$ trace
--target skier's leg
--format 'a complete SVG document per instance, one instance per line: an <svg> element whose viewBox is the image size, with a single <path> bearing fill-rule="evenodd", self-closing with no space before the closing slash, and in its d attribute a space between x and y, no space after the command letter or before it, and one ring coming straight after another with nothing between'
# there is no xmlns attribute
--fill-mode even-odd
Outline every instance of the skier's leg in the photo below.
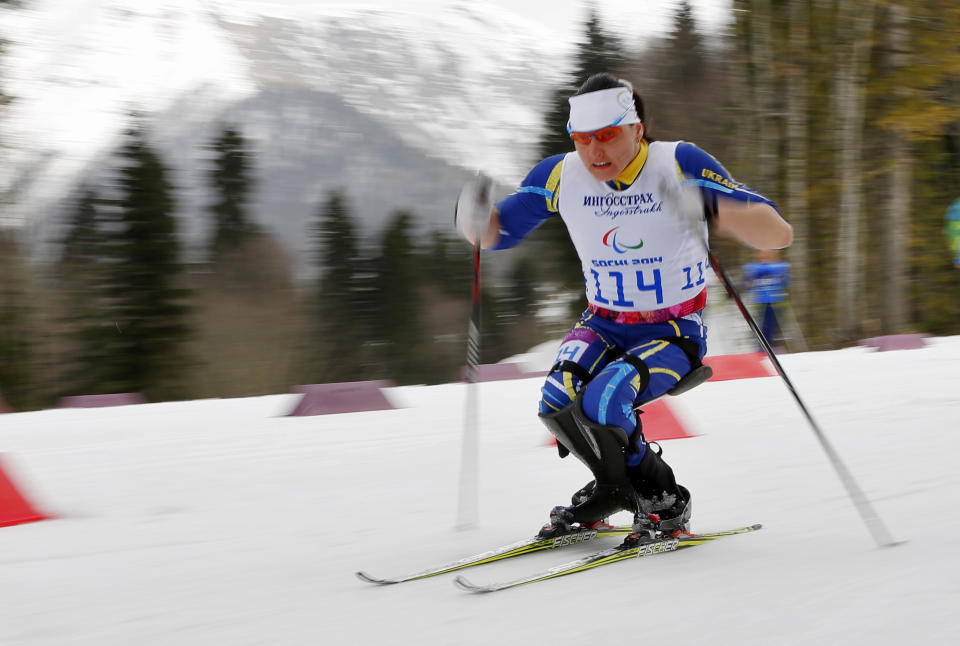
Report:
<svg viewBox="0 0 960 646"><path fill-rule="evenodd" d="M602 329L598 329L588 323L589 316L585 314L563 340L554 363L541 390L541 399L539 405L539 413L544 423L552 415L569 408L584 385L591 380L596 373L602 369L617 351L611 342L606 338ZM557 443L558 451L561 458L569 454L568 447L558 438Z"/></svg>
<svg viewBox="0 0 960 646"><path fill-rule="evenodd" d="M672 471L652 449L647 457L646 445L633 408L636 401L649 401L669 391L687 374L705 350L702 323L689 321L637 328L633 332L641 341L613 363L605 364L605 360L614 349L599 333L607 334L602 321L592 321L600 330L593 329L582 320L562 344L557 360L543 388L540 416L550 432L556 437L561 457L572 451L594 474L595 480L573 495L573 507L555 507L558 521L593 523L623 509L637 512L645 509L668 510L689 500L689 493L674 482ZM677 337L673 342L651 336ZM649 499L641 504L637 494L646 495Z"/></svg>
<svg viewBox="0 0 960 646"><path fill-rule="evenodd" d="M580 395L575 401L560 411L540 416L545 425L563 446L589 468L595 479L578 500L575 493L575 505L568 507L555 508L555 514L564 513L563 519L567 524L577 522L583 525L589 525L604 519L613 513L626 509L632 511L637 509L636 494L627 474L626 457L629 440L625 431L617 426L596 424L583 414Z"/></svg>
<svg viewBox="0 0 960 646"><path fill-rule="evenodd" d="M624 357L610 364L583 390L583 414L597 424L622 428L629 438L625 458L627 475L637 494L637 511L643 514L658 513L667 529L684 529L689 518L689 492L677 484L672 469L661 459L660 452L649 446L644 439L639 419L634 409L635 401L653 399L670 390L691 368L691 358L681 345L660 339L642 343L630 349Z"/></svg>
<svg viewBox="0 0 960 646"><path fill-rule="evenodd" d="M575 495L572 507L565 508L574 521L582 523L595 522L618 511L627 510L636 513L640 508L635 489L628 472L631 456L638 466L643 456L644 444L640 433L631 440L631 435L638 426L632 404L641 393L649 393L651 374L642 358L656 353L672 345L666 341L651 341L636 349L636 354L628 354L603 368L596 377L584 386L574 403L558 411L542 414L541 418L562 447L572 453L590 469L595 478L594 486L589 485ZM658 385L665 392L680 379L672 369L668 376L655 365ZM683 350L676 350L683 357Z"/></svg>
<svg viewBox="0 0 960 646"><path fill-rule="evenodd" d="M608 339L601 320L597 328L587 322L593 316L585 315L562 341L555 361L543 386L538 415L549 432L556 438L560 458L572 453L586 465L594 476L603 463L596 457L592 447L596 442L592 435L585 436L574 415L578 393L609 360L611 355L618 352ZM598 504L594 502L584 508L581 504L580 514L569 513L566 506L557 507L551 515L553 523L544 528L545 532L562 532L575 522L591 525L602 520L611 513L620 509L620 504ZM596 493L596 481L592 481L573 496L574 506L587 501ZM603 441L604 450L620 450L608 442ZM601 476L606 492L606 482L614 476Z"/></svg>
<svg viewBox="0 0 960 646"><path fill-rule="evenodd" d="M643 437L634 433L639 419L635 412L636 402L656 399L671 390L691 369L691 359L681 346L664 339L653 339L639 344L629 349L625 355L607 365L590 383L584 393L583 412L592 420L600 424L610 424L621 427L637 446L628 460L631 466L639 465L643 449Z"/></svg>

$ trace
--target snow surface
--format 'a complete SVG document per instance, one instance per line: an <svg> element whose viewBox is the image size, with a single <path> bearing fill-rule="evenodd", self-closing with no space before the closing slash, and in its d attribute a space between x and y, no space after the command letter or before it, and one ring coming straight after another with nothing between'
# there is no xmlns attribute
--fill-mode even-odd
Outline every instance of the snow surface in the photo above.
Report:
<svg viewBox="0 0 960 646"><path fill-rule="evenodd" d="M954 374L960 357L960 337L931 339L925 349L881 353L862 348L783 356L783 365L825 432L901 546L878 549L780 378L711 382L669 402L697 437L663 442L665 456L694 495L693 531L762 522L765 529L679 553L620 564L492 595L472 596L453 588L450 575L390 587L376 588L353 577L359 568L377 575L397 575L514 541L537 530L548 510L589 479L586 470L573 459L559 461L535 415L540 379L480 383L480 515L477 530L454 531L465 384L389 389L397 410L302 418L285 417L299 395L141 405L108 409L65 409L0 416L0 449L6 470L35 504L59 518L0 529L0 645L125 644L534 644L583 639L590 643L845 644L959 643L960 525L957 520L960 391ZM594 547L583 545L468 570L476 583L509 578L576 558Z"/></svg>

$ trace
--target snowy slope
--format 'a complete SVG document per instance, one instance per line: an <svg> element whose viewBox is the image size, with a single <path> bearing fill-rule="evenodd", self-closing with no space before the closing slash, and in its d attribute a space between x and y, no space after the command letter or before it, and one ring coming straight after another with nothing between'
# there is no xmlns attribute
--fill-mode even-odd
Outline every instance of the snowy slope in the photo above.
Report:
<svg viewBox="0 0 960 646"><path fill-rule="evenodd" d="M694 494L694 531L762 521L764 530L676 554L630 562L489 596L471 596L454 589L448 576L381 589L357 581L355 569L392 575L513 541L537 529L547 510L588 479L585 469L571 459L558 461L535 417L539 379L481 384L480 519L478 530L454 532L464 385L395 388L387 391L398 410L305 418L283 417L296 401L293 395L146 405L113 409L59 410L0 416L0 446L7 468L37 504L60 515L60 519L0 529L0 644L20 646L130 644L453 644L675 641L718 644L951 644L960 638L955 612L960 592L956 502L960 489L955 462L960 450L955 419L960 402L955 376L960 337L935 339L923 350L877 353L862 348L784 356L782 362L827 434L902 546L878 550L779 378L710 382L670 402L697 437L663 442L666 457ZM476 568L469 576L479 582L509 577L576 557L589 546Z"/></svg>

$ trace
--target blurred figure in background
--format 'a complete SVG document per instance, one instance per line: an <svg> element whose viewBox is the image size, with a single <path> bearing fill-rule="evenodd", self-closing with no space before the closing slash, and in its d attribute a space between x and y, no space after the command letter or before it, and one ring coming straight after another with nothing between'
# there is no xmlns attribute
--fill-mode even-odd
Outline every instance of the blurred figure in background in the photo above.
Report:
<svg viewBox="0 0 960 646"><path fill-rule="evenodd" d="M557 440L561 456L572 453L591 470L595 479L574 494L571 506L556 506L539 535L550 538L604 523L611 514L624 510L634 513L634 532L626 540L638 542L661 534L676 536L689 530L690 491L679 485L657 446L646 443L636 408L678 387L691 387L706 375L700 364L706 350L706 331L701 315L706 299L708 221L713 233L733 237L754 248L778 248L791 244L792 229L769 200L735 181L718 161L692 143L655 141L647 130L643 102L629 83L608 74L595 74L571 97L567 127L575 151L550 157L537 164L514 193L494 206L487 186L482 180L465 186L458 201L457 226L468 241L493 249L511 248L547 219L560 215L582 262L588 307L562 343L541 393L540 418ZM695 371L694 377L682 385L680 380Z"/></svg>
<svg viewBox="0 0 960 646"><path fill-rule="evenodd" d="M743 265L743 279L747 289L748 301L754 305L755 317L759 320L762 333L772 346L778 342L785 343L785 337L781 323L779 313L785 309L786 292L790 277L790 264L779 260L779 250L759 249L756 253L756 262Z"/></svg>
<svg viewBox="0 0 960 646"><path fill-rule="evenodd" d="M952 252L954 267L960 269L960 197L949 206L946 215L945 232Z"/></svg>

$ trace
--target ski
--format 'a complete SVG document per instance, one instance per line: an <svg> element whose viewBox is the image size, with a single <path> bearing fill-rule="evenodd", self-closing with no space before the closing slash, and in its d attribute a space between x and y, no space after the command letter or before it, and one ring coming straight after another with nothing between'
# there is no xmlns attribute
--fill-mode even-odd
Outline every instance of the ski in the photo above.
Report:
<svg viewBox="0 0 960 646"><path fill-rule="evenodd" d="M728 536L752 532L761 529L760 523L730 530L675 537L662 536L651 542L647 542L631 547L618 546L593 553L584 557L546 570L513 580L482 585L473 584L461 574L454 579L454 584L461 589L470 592L479 593L492 592L516 587L583 571L624 560L643 557L675 551L698 545Z"/></svg>
<svg viewBox="0 0 960 646"><path fill-rule="evenodd" d="M626 525L591 529L581 529L553 538L541 538L537 536L468 557L436 567L403 576L388 578L377 578L363 571L356 571L356 576L366 582L382 585L395 584L427 578L466 568L540 551L589 542L594 539L611 536L623 536L632 532L632 526Z"/></svg>

